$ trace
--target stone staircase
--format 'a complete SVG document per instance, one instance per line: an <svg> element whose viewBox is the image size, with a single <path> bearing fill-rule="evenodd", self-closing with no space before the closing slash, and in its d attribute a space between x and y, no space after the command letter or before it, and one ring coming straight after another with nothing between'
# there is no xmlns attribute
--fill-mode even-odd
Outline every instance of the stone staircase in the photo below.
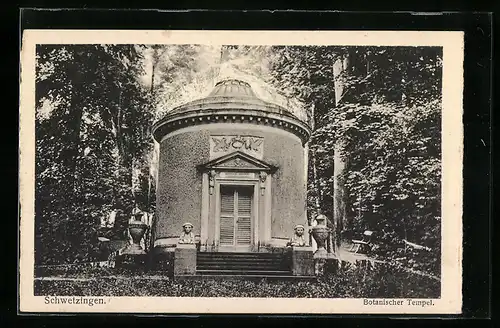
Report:
<svg viewBox="0 0 500 328"><path fill-rule="evenodd" d="M272 253L244 253L222 252L198 252L197 256L196 271L196 275L207 276L256 276L263 277L282 276L287 277L292 276L292 260L290 254Z"/></svg>

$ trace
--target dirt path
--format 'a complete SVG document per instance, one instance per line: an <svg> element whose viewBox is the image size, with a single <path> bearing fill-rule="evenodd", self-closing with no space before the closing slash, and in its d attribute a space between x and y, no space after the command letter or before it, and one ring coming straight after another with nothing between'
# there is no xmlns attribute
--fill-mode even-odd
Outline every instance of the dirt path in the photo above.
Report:
<svg viewBox="0 0 500 328"><path fill-rule="evenodd" d="M367 255L359 253L354 253L349 251L345 245L341 245L343 246L339 250L339 254L338 258L343 261L353 263L364 260L371 262L373 266L373 264L385 264L389 266L390 262L382 260L375 259L367 256ZM429 278L439 281L441 280L440 278L422 271L412 269L406 267L400 266L401 270Z"/></svg>

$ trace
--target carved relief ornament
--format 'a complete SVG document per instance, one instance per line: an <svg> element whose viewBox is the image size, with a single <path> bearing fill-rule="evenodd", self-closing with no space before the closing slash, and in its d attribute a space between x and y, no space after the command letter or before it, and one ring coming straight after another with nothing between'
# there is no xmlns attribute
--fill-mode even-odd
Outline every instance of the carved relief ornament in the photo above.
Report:
<svg viewBox="0 0 500 328"><path fill-rule="evenodd" d="M212 196L214 188L215 184L216 171L214 170L210 170L209 173L209 192Z"/></svg>
<svg viewBox="0 0 500 328"><path fill-rule="evenodd" d="M236 135L232 136L229 135L225 136L210 136L210 150L211 158L219 157L222 153L228 153L236 151L239 151L247 153L258 158L262 158L263 152L263 141L264 141L262 137Z"/></svg>
<svg viewBox="0 0 500 328"><path fill-rule="evenodd" d="M261 171L259 175L260 183L261 195L264 195L265 191L265 182L267 178L267 173L263 171Z"/></svg>

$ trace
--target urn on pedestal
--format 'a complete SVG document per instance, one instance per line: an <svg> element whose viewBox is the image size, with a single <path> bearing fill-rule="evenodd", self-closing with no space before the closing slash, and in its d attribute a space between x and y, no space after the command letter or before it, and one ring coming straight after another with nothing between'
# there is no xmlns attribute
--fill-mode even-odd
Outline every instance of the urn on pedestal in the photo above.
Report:
<svg viewBox="0 0 500 328"><path fill-rule="evenodd" d="M133 220L129 223L129 232L132 238L133 243L124 250L123 254L146 254L142 247L140 246L140 242L144 235L148 226L143 222L141 221L142 213L136 213Z"/></svg>
<svg viewBox="0 0 500 328"><path fill-rule="evenodd" d="M317 249L314 254L317 256L322 256L326 257L328 253L325 246L330 230L326 224L326 215L318 215L315 220L318 223L312 227L311 232L313 237L317 244Z"/></svg>

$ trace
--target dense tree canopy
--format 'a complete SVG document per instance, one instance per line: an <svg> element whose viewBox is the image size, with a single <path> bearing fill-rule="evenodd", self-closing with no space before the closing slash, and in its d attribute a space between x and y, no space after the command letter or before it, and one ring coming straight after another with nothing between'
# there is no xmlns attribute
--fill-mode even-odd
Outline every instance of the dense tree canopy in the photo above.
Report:
<svg viewBox="0 0 500 328"><path fill-rule="evenodd" d="M278 60L274 62L275 83L286 88L291 95L300 99L309 113L315 128L310 144L314 156L310 166L309 200L311 213L315 210L314 200L320 199L320 209L332 218L334 156L341 156L347 165L342 177L345 191L344 198L346 209L343 225L344 232L362 231L368 229L376 232L383 246L380 250L385 255L399 256L404 247L403 239L433 249L432 254L426 254L426 260L417 263L410 259L411 265L424 267L435 272L439 271L440 247L440 205L441 139L440 135L441 109L441 49L428 47L282 47L277 50L280 55ZM335 154L334 147L337 143L342 146L340 153ZM317 176L312 175L316 170Z"/></svg>
<svg viewBox="0 0 500 328"><path fill-rule="evenodd" d="M114 208L125 214L117 217L114 234L123 235L127 215L134 205L132 186L133 168L142 161L151 141L146 128L153 122L147 95L137 80L141 70L141 49L134 46L109 46L99 45L69 46L38 46L37 51L37 85L36 89L37 109L36 197L37 261L71 261L88 258L96 244L96 236L100 218ZM54 259L56 253L60 258Z"/></svg>

